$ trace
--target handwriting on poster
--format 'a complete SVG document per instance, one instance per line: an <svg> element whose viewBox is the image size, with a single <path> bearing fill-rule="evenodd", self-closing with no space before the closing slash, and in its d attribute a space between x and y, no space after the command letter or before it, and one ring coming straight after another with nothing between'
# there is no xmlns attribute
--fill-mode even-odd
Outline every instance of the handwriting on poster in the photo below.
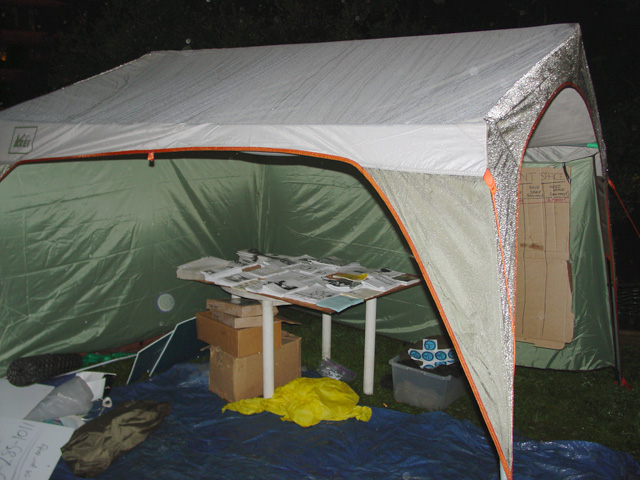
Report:
<svg viewBox="0 0 640 480"><path fill-rule="evenodd" d="M60 448L68 439L72 431L63 427L14 419L1 419L0 424L1 429L0 438L0 480L37 480L49 477L60 456Z"/></svg>
<svg viewBox="0 0 640 480"><path fill-rule="evenodd" d="M570 182L568 181L570 169L562 170L549 167L545 168L525 168L521 174L520 185L519 204L532 205L530 204L569 203L571 193Z"/></svg>

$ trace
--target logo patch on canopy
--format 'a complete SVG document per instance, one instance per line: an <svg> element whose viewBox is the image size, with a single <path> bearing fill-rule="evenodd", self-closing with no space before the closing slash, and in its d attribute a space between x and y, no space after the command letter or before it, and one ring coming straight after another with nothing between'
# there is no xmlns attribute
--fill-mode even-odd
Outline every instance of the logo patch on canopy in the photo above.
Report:
<svg viewBox="0 0 640 480"><path fill-rule="evenodd" d="M20 154L29 153L32 151L37 129L37 127L15 127L8 153L13 154Z"/></svg>

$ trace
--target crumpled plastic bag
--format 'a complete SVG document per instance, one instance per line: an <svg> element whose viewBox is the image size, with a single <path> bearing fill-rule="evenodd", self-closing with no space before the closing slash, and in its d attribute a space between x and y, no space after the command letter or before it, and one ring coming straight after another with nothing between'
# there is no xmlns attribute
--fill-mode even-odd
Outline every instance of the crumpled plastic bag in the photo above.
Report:
<svg viewBox="0 0 640 480"><path fill-rule="evenodd" d="M265 399L260 397L242 400L227 404L221 411L232 410L247 415L259 413L266 411L281 416L283 421L292 421L303 427L308 427L316 424L324 420L333 421L340 421L352 418L363 421L368 421L372 413L371 408L364 406L358 406L359 396L344 382L330 378L308 378L304 377L295 379L287 384L276 389L272 398Z"/></svg>
<svg viewBox="0 0 640 480"><path fill-rule="evenodd" d="M166 402L158 402L150 400L132 400L123 402L112 410L94 419L77 429L67 443L61 449L62 456L69 466L74 475L86 478L92 478L98 475L108 467L113 461L126 453L145 440L151 433L157 429L171 410L171 405Z"/></svg>
<svg viewBox="0 0 640 480"><path fill-rule="evenodd" d="M60 419L62 417L74 415L83 416L89 412L93 404L93 393L87 383L81 378L77 376L54 388L24 419L43 422Z"/></svg>

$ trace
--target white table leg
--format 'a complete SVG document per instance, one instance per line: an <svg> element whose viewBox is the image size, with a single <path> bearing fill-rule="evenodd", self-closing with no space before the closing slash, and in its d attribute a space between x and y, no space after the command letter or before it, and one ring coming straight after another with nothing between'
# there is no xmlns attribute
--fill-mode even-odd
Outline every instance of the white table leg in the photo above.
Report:
<svg viewBox="0 0 640 480"><path fill-rule="evenodd" d="M263 362L263 398L272 398L274 391L274 330L273 307L273 302L269 300L262 300L262 316Z"/></svg>
<svg viewBox="0 0 640 480"><path fill-rule="evenodd" d="M323 312L322 319L322 359L331 359L331 324L332 320L331 315L325 314Z"/></svg>
<svg viewBox="0 0 640 480"><path fill-rule="evenodd" d="M369 395L373 394L374 373L375 351L376 316L377 298L366 300L365 305L366 310L365 315L365 335L364 358L363 383L363 393Z"/></svg>

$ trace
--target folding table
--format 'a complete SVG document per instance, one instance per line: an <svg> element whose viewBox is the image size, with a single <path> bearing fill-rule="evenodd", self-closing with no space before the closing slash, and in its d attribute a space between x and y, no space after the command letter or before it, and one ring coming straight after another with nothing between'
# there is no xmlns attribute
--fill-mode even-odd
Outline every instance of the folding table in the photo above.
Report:
<svg viewBox="0 0 640 480"><path fill-rule="evenodd" d="M322 312L322 357L327 359L331 357L331 329L332 315L336 311L312 304L301 302L291 299L249 292L240 288L228 287L217 285L232 296L257 300L262 303L263 343L263 380L264 398L271 398L274 391L274 376L273 307L295 304L303 307ZM402 285L364 299L365 307L365 337L363 383L363 392L368 395L373 394L375 354L376 314L377 306L377 298L412 287L421 282L417 280L407 285ZM205 282L216 286L214 282Z"/></svg>

